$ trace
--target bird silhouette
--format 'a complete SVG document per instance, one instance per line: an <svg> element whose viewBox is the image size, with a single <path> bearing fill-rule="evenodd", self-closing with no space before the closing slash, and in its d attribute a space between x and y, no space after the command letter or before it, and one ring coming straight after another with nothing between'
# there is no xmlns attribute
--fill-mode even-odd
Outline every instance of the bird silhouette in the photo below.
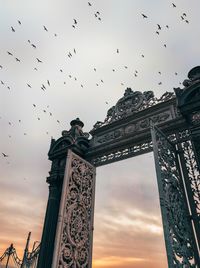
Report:
<svg viewBox="0 0 200 268"><path fill-rule="evenodd" d="M4 153L2 153L3 157L8 157L8 155Z"/></svg>
<svg viewBox="0 0 200 268"><path fill-rule="evenodd" d="M4 83L1 79L1 84L4 85Z"/></svg>
<svg viewBox="0 0 200 268"><path fill-rule="evenodd" d="M32 47L36 49L36 46L33 44L31 44Z"/></svg>
<svg viewBox="0 0 200 268"><path fill-rule="evenodd" d="M117 53L119 53L119 49L117 49Z"/></svg>
<svg viewBox="0 0 200 268"><path fill-rule="evenodd" d="M19 20L18 19L18 24L21 25L21 21Z"/></svg>
<svg viewBox="0 0 200 268"><path fill-rule="evenodd" d="M157 24L158 28L158 30L161 30L161 28L160 24Z"/></svg>
<svg viewBox="0 0 200 268"><path fill-rule="evenodd" d="M7 51L8 55L13 56L13 54L11 52Z"/></svg>
<svg viewBox="0 0 200 268"><path fill-rule="evenodd" d="M187 20L184 21L187 23L189 23L189 21Z"/></svg>
<svg viewBox="0 0 200 268"><path fill-rule="evenodd" d="M93 6L92 5L89 1L88 4L89 6Z"/></svg>
<svg viewBox="0 0 200 268"><path fill-rule="evenodd" d="M157 34L159 35L160 34L157 30L156 33Z"/></svg>
<svg viewBox="0 0 200 268"><path fill-rule="evenodd" d="M181 19L184 20L184 18L185 17L181 16Z"/></svg>
<svg viewBox="0 0 200 268"><path fill-rule="evenodd" d="M44 26L43 27L45 31L47 31L49 30Z"/></svg>
<svg viewBox="0 0 200 268"><path fill-rule="evenodd" d="M17 62L20 62L20 60L21 59L15 58Z"/></svg>
<svg viewBox="0 0 200 268"><path fill-rule="evenodd" d="M146 15L142 13L143 14L141 14L144 19L149 17L146 16L148 15Z"/></svg>
<svg viewBox="0 0 200 268"><path fill-rule="evenodd" d="M165 43L164 45L165 49L167 46Z"/></svg>
<svg viewBox="0 0 200 268"><path fill-rule="evenodd" d="M26 85L30 88L31 88L31 85L29 84Z"/></svg>
<svg viewBox="0 0 200 268"><path fill-rule="evenodd" d="M47 83L50 87L50 83L49 80L47 80Z"/></svg>
<svg viewBox="0 0 200 268"><path fill-rule="evenodd" d="M12 32L15 32L15 30L11 25L11 28Z"/></svg>
<svg viewBox="0 0 200 268"><path fill-rule="evenodd" d="M186 13L182 13L184 14L182 15L186 17Z"/></svg>
<svg viewBox="0 0 200 268"><path fill-rule="evenodd" d="M175 9L176 5L173 3L172 4L172 5Z"/></svg>
<svg viewBox="0 0 200 268"><path fill-rule="evenodd" d="M38 58L36 58L38 63L42 63L42 61Z"/></svg>
<svg viewBox="0 0 200 268"><path fill-rule="evenodd" d="M159 82L158 85L161 85L162 83L163 82Z"/></svg>
<svg viewBox="0 0 200 268"><path fill-rule="evenodd" d="M74 20L74 24L77 24L77 20L75 18Z"/></svg>
<svg viewBox="0 0 200 268"><path fill-rule="evenodd" d="M76 55L76 49L74 47L74 50L73 50Z"/></svg>

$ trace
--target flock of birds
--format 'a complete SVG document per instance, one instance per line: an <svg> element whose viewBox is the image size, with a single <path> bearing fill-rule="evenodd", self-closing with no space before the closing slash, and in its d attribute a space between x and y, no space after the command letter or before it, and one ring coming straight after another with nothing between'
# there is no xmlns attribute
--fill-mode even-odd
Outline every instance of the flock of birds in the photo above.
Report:
<svg viewBox="0 0 200 268"><path fill-rule="evenodd" d="M23 62L21 58L17 55L11 51L6 51L8 57L12 57L15 62L22 64ZM40 89L45 92L47 92L49 87L51 87L51 83L50 79L45 79L47 80L40 85ZM170 25L165 25L163 26L159 23L157 23L155 33L156 35L160 35L163 28L170 29ZM71 49L73 50L66 52L66 56L69 60L76 56L77 52L78 53L76 48ZM34 70L38 72L39 65L45 63L41 58L35 57L35 64ZM72 22L72 27L75 31L79 26L79 20L75 17ZM186 13L182 13L180 16L180 20L188 24L189 22L188 18ZM99 21L102 21L102 16L99 10L94 13L94 18ZM47 108L43 109L43 113L48 114L51 118L54 114L49 109L49 104ZM27 41L31 48L37 51L37 45L29 39ZM8 90L11 90L11 86L4 81L0 79L0 85L7 87ZM96 83L97 87L104 83L104 79L100 78ZM70 74L68 74L69 79L74 79L75 82L79 79L77 77ZM16 34L17 31L16 26L10 26L11 31ZM139 73L138 69L133 71L133 77L138 77ZM140 14L144 20L148 20L149 16L143 13ZM50 32L46 25L41 26L45 32ZM2 157L7 158L10 156L6 152L2 152ZM23 26L23 22L20 20L16 20L19 27ZM116 47L116 51L113 53L119 54L121 53L120 49ZM28 88L32 88L31 82L27 82L26 84ZM93 2L87 2L88 6L91 7L93 6ZM125 69L129 69L129 66L125 65L122 67ZM176 9L176 4L171 3L172 7ZM64 72L63 67L58 70L62 73ZM33 107L36 108L38 104L32 103ZM140 54L141 58L145 58L145 54ZM4 68L4 67L0 62L0 70ZM97 68L95 66L92 71L97 72ZM84 87L84 83L80 83L80 87L82 88ZM112 72L116 72L116 68L112 68ZM162 85L162 81L158 81L158 85ZM60 124L60 120L56 119L56 123ZM167 49L167 45L166 43L162 45ZM56 33L52 34L56 37L59 35ZM163 73L159 70L158 73L160 75ZM176 71L173 75L179 75ZM11 126L12 124L9 120L8 124ZM40 117L37 117L37 121L41 119ZM124 86L124 82L121 82L121 85ZM46 131L46 134L49 135L49 131ZM27 134L25 131L24 133L25 137ZM66 84L66 80L62 83ZM104 102L108 105L108 101ZM19 119L19 123L21 123L21 119ZM9 139L12 136L9 134Z"/></svg>

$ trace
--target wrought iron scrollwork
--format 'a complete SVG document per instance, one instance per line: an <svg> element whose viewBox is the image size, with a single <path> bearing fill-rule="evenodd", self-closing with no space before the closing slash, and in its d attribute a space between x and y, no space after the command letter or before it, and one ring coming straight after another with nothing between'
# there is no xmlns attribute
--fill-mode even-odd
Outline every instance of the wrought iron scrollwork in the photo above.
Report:
<svg viewBox="0 0 200 268"><path fill-rule="evenodd" d="M184 142L183 141L182 145L185 162L187 168L188 174L189 179L193 194L193 197L195 201L197 213L199 218L199 224L200 222L200 175L197 167L197 163L195 157L191 141L189 140Z"/></svg>
<svg viewBox="0 0 200 268"><path fill-rule="evenodd" d="M111 107L107 112L107 115L104 121L105 122L97 121L96 123L93 127L93 131L94 130L102 126L109 124L113 122L127 117L135 113L146 109L155 105L159 103L165 102L175 97L174 93L172 92L165 92L160 98L156 98L154 95L153 91L146 91L142 93L142 92L138 91L134 91L130 88L126 88L125 92L123 97L119 99L115 106Z"/></svg>
<svg viewBox="0 0 200 268"><path fill-rule="evenodd" d="M92 238L93 224L94 202L95 172L95 168L90 164L70 151L72 159L68 158L68 171L67 184L66 195L64 203L64 211L62 227L61 232L61 239L59 248L59 252L58 265L55 267L64 268L89 268L91 263L91 252Z"/></svg>
<svg viewBox="0 0 200 268"><path fill-rule="evenodd" d="M111 152L107 153L105 153L97 157L93 157L90 160L93 165L97 167L103 165L122 160L127 158L141 154L147 153L151 151L152 151L152 141L146 141L148 142L140 143L131 146L127 146L122 149L116 149Z"/></svg>
<svg viewBox="0 0 200 268"><path fill-rule="evenodd" d="M168 258L169 267L174 268L185 267L190 268L199 267L199 261L198 252L194 236L188 208L182 179L177 155L177 151L174 144L171 143L156 127L152 127L152 135L155 158L159 192L160 198L161 209L165 239Z"/></svg>

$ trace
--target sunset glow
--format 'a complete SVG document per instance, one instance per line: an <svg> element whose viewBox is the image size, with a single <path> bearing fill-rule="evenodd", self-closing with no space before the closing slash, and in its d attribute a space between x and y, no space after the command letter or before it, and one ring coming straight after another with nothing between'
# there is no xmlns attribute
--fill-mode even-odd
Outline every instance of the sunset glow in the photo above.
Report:
<svg viewBox="0 0 200 268"><path fill-rule="evenodd" d="M49 190L46 182L52 163L47 159L52 137L56 139L60 138L62 131L70 129L70 121L78 117L84 122L83 132L89 132L97 121L103 122L109 109L114 106L123 95L126 89L131 87L133 91L153 91L157 99L167 91L172 92L175 87L182 87L182 83L187 77L188 70L199 64L200 47L197 41L200 34L199 19L200 2L196 0L188 1L184 0L176 2L175 8L170 1L148 0L88 0L71 0L29 0L1 1L0 16L1 47L0 52L0 127L1 131L0 146L1 150L0 167L0 257L12 242L22 260L28 232L32 232L29 248L30 252L35 241L41 241L42 232ZM167 261L153 153L149 153L97 168L93 247L93 268L167 268Z"/></svg>

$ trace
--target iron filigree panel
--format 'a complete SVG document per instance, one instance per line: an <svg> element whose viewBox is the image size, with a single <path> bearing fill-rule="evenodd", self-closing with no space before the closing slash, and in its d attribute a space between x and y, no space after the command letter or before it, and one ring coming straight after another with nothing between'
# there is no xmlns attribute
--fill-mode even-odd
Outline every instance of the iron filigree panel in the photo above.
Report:
<svg viewBox="0 0 200 268"><path fill-rule="evenodd" d="M200 267L198 253L198 251L195 240L186 198L177 153L177 151L174 144L169 141L160 130L154 126L152 129L152 137L156 168L161 209L167 254L169 268L181 268Z"/></svg>
<svg viewBox="0 0 200 268"><path fill-rule="evenodd" d="M191 141L189 140L184 142L183 141L182 145L185 163L187 168L188 174L189 179L193 194L193 197L195 201L197 213L200 222L200 175L197 167L197 163L195 157L194 152Z"/></svg>
<svg viewBox="0 0 200 268"><path fill-rule="evenodd" d="M187 193L188 201L190 205L192 220L194 224L197 239L199 247L200 247L200 177L199 170L196 159L194 151L193 145L190 139L188 139L180 144L179 146L180 150L180 156L185 182L186 190L187 188Z"/></svg>
<svg viewBox="0 0 200 268"><path fill-rule="evenodd" d="M54 256L54 262L57 265L53 267L66 268L91 268L92 250L93 217L94 211L94 202L95 180L95 168L89 163L70 151L68 153L65 175L63 186L60 209L60 219L57 228L57 247L55 244L55 254L59 254L55 262L56 256Z"/></svg>

